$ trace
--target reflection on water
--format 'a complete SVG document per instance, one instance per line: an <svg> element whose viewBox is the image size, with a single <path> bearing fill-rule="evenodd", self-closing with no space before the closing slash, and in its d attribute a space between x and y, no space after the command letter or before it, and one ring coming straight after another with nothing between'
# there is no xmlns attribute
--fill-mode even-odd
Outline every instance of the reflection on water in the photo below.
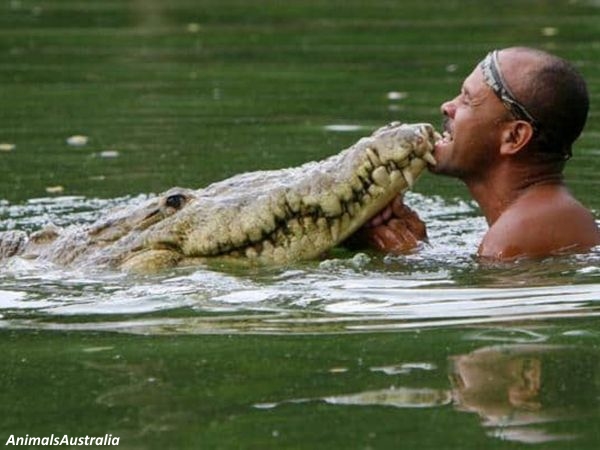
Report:
<svg viewBox="0 0 600 450"><path fill-rule="evenodd" d="M598 352L575 347L552 345L521 344L483 347L466 354L451 356L448 371L450 386L444 389L429 387L414 387L394 385L385 389L313 398L295 399L252 405L258 409L270 409L287 404L299 404L318 402L341 406L381 406L399 408L439 408L451 405L458 411L478 414L488 436L504 440L533 443L576 439L578 435L573 431L563 432L566 423L587 417L593 417L600 405L600 389L599 382L600 356ZM410 372L384 371L388 375L405 375ZM410 366L432 368L426 362Z"/></svg>
<svg viewBox="0 0 600 450"><path fill-rule="evenodd" d="M485 427L490 428L489 435L503 439L534 443L555 440L572 439L577 436L553 431L553 423L568 420L578 419L595 412L599 405L598 369L600 368L598 354L589 350L557 346L529 345L513 345L482 348L468 354L452 357L450 373L454 401L458 409L479 414Z"/></svg>
<svg viewBox="0 0 600 450"><path fill-rule="evenodd" d="M388 406L400 408L421 408L439 406L450 404L452 400L451 394L449 390L441 390L425 388L392 387L392 388L373 391L368 391L352 394L330 396L314 399L296 399L274 403L259 403L252 406L258 409L270 409L285 404L303 403L315 401L323 401L328 404L337 405L372 406Z"/></svg>

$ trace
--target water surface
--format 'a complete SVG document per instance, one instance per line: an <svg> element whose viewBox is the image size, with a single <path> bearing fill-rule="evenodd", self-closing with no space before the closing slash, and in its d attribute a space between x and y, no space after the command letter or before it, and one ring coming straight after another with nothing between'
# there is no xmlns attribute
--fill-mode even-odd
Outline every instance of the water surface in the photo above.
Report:
<svg viewBox="0 0 600 450"><path fill-rule="evenodd" d="M119 436L123 448L521 448L598 448L599 349L600 253L486 266L473 257L487 225L459 182L426 173L406 200L427 223L430 241L413 254L397 257L337 250L323 260L276 268L203 267L174 270L151 276L48 267L15 258L0 267L1 440L13 435ZM588 80L593 105L589 121L565 176L575 195L596 213L600 120L597 105L600 94L600 5L593 1L389 2L219 1L14 1L0 3L0 229L35 230L50 222L63 226L91 222L117 204L133 203L174 186L199 187L242 171L284 167L331 155L390 120L440 122L439 103L453 96L475 63L491 48L522 44L548 49L574 61Z"/></svg>

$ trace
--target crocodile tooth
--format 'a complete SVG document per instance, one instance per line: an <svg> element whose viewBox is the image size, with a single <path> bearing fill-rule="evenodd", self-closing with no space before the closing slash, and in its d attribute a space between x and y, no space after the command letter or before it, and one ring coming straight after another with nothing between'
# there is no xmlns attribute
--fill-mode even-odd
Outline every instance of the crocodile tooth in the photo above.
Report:
<svg viewBox="0 0 600 450"><path fill-rule="evenodd" d="M362 190L362 182L358 176L354 175L352 175L351 179L349 184L354 191L358 191Z"/></svg>
<svg viewBox="0 0 600 450"><path fill-rule="evenodd" d="M306 216L301 218L302 220L301 224L307 234L317 233L317 228L315 222L313 218L309 216Z"/></svg>
<svg viewBox="0 0 600 450"><path fill-rule="evenodd" d="M258 257L259 253L257 251L253 246L248 246L245 251L245 255L247 258L254 259L257 257Z"/></svg>
<svg viewBox="0 0 600 450"><path fill-rule="evenodd" d="M313 248L313 244L312 242L307 235L303 235L299 240L295 241L295 245L298 251L300 252L309 250Z"/></svg>
<svg viewBox="0 0 600 450"><path fill-rule="evenodd" d="M378 185L382 187L387 187L390 183L390 178L389 174L387 170L384 166L380 166L374 170L372 174L372 178L375 182Z"/></svg>
<svg viewBox="0 0 600 450"><path fill-rule="evenodd" d="M326 218L324 217L319 217L316 222L317 228L318 228L320 233L318 234L323 234L325 231L329 229L328 223Z"/></svg>
<svg viewBox="0 0 600 450"><path fill-rule="evenodd" d="M412 170L412 173L419 173L423 170L424 170L427 164L423 159L419 158L413 158L410 163L410 166Z"/></svg>
<svg viewBox="0 0 600 450"><path fill-rule="evenodd" d="M322 233L318 233L314 235L313 242L316 250L317 249L323 249L327 248L331 246L331 242L329 240L329 236L326 234Z"/></svg>
<svg viewBox="0 0 600 450"><path fill-rule="evenodd" d="M316 195L312 195L308 194L302 197L302 203L306 206L314 206L318 204L319 203L319 199Z"/></svg>
<svg viewBox="0 0 600 450"><path fill-rule="evenodd" d="M288 240L285 234L284 229L280 228L277 228L271 235L269 240L275 244L273 245L280 246L287 246L288 244Z"/></svg>
<svg viewBox="0 0 600 450"><path fill-rule="evenodd" d="M434 157L430 151L427 152L426 152L422 155L422 159L426 161L429 164L433 166L437 165L436 164L436 161Z"/></svg>
<svg viewBox="0 0 600 450"><path fill-rule="evenodd" d="M409 145L407 147L399 149L399 152L394 154L394 161L396 161L400 166L400 164L404 164L403 160L406 160L410 155L412 151L412 150Z"/></svg>
<svg viewBox="0 0 600 450"><path fill-rule="evenodd" d="M275 218L279 219L283 219L287 216L286 212L285 203L285 198L281 199L279 199L279 201L272 202L271 207L271 211Z"/></svg>
<svg viewBox="0 0 600 450"><path fill-rule="evenodd" d="M344 213L341 217L340 225L342 230L347 231L350 225L350 217L348 213Z"/></svg>
<svg viewBox="0 0 600 450"><path fill-rule="evenodd" d="M400 180L404 181L401 173L400 170L394 170L389 173L390 179L391 184L395 186L397 185Z"/></svg>
<svg viewBox="0 0 600 450"><path fill-rule="evenodd" d="M351 217L354 217L357 211L357 204L354 202L348 202L346 206L346 209L348 213Z"/></svg>
<svg viewBox="0 0 600 450"><path fill-rule="evenodd" d="M297 236L302 234L302 227L298 219L294 218L295 219L292 219L287 222L287 226L293 236Z"/></svg>
<svg viewBox="0 0 600 450"><path fill-rule="evenodd" d="M410 168L410 166L408 166L402 169L402 173L410 189L411 188L412 188L414 184L414 177L412 172Z"/></svg>
<svg viewBox="0 0 600 450"><path fill-rule="evenodd" d="M339 197L331 193L324 195L320 202L320 206L325 215L331 217L339 216L342 212L342 208Z"/></svg>
<svg viewBox="0 0 600 450"><path fill-rule="evenodd" d="M272 255L273 253L274 248L273 244L269 241L267 240L262 243L262 247L261 256L265 254L268 255Z"/></svg>
<svg viewBox="0 0 600 450"><path fill-rule="evenodd" d="M370 170L365 165L361 165L360 167L356 169L355 173L358 177L360 179L368 179Z"/></svg>
<svg viewBox="0 0 600 450"><path fill-rule="evenodd" d="M300 196L296 193L291 190L287 192L286 191L286 195L287 205L292 212L293 213L298 213L300 210L302 200Z"/></svg>
<svg viewBox="0 0 600 450"><path fill-rule="evenodd" d="M243 240L245 235L244 231L242 229L241 224L237 221L230 221L227 225L227 233L230 237L230 239L236 242L239 242Z"/></svg>
<svg viewBox="0 0 600 450"><path fill-rule="evenodd" d="M260 230L256 229L257 230L248 230L245 235L245 244L243 245L251 245L255 243L260 241L262 237L262 232L261 234Z"/></svg>
<svg viewBox="0 0 600 450"><path fill-rule="evenodd" d="M288 254L286 250L286 249L279 247L274 247L273 250L273 259L278 262L280 263L284 263L288 261Z"/></svg>
<svg viewBox="0 0 600 450"><path fill-rule="evenodd" d="M331 220L330 225L329 224L332 240L337 243L340 235L340 224L341 224L339 219L336 219L332 221Z"/></svg>
<svg viewBox="0 0 600 450"><path fill-rule="evenodd" d="M386 191L381 187L374 184L370 186L369 185L368 191L373 197L377 197Z"/></svg>
<svg viewBox="0 0 600 450"><path fill-rule="evenodd" d="M402 168L407 166L410 164L410 160L409 158L405 158L401 160L398 160L396 163L396 164L398 168Z"/></svg>
<svg viewBox="0 0 600 450"><path fill-rule="evenodd" d="M344 183L339 186L336 187L335 192L340 200L342 201L346 201L350 200L353 196L353 192L352 188L350 184ZM361 188L362 186L362 181L361 183Z"/></svg>
<svg viewBox="0 0 600 450"><path fill-rule="evenodd" d="M276 217L273 215L271 211L267 211L261 218L262 220L261 221L260 228L263 235L267 235L271 233L276 227L276 220L275 222Z"/></svg>
<svg viewBox="0 0 600 450"><path fill-rule="evenodd" d="M364 190L368 190L368 189L371 185L372 184L368 175L365 177L363 177L359 175L359 177L362 183L362 189Z"/></svg>
<svg viewBox="0 0 600 450"><path fill-rule="evenodd" d="M381 161L378 154L376 150L370 147L369 146L366 150L366 152L367 156L373 166L376 167L381 165Z"/></svg>

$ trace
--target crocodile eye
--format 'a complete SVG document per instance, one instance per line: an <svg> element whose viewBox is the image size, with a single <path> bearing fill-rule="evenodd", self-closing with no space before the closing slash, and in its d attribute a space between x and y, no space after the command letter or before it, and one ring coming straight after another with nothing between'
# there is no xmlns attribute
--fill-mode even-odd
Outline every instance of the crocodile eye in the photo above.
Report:
<svg viewBox="0 0 600 450"><path fill-rule="evenodd" d="M165 205L172 208L177 209L181 208L185 202L186 198L184 195L180 194L174 194L172 195L171 195L166 198Z"/></svg>

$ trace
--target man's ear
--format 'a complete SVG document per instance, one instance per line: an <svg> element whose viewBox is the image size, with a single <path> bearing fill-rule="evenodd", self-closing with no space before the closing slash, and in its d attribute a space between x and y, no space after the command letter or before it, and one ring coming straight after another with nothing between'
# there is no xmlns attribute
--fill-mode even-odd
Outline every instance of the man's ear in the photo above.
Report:
<svg viewBox="0 0 600 450"><path fill-rule="evenodd" d="M533 138L534 132L532 125L525 121L519 120L515 120L506 124L502 133L502 141L500 149L500 154L505 155L515 155L525 147L531 140Z"/></svg>

